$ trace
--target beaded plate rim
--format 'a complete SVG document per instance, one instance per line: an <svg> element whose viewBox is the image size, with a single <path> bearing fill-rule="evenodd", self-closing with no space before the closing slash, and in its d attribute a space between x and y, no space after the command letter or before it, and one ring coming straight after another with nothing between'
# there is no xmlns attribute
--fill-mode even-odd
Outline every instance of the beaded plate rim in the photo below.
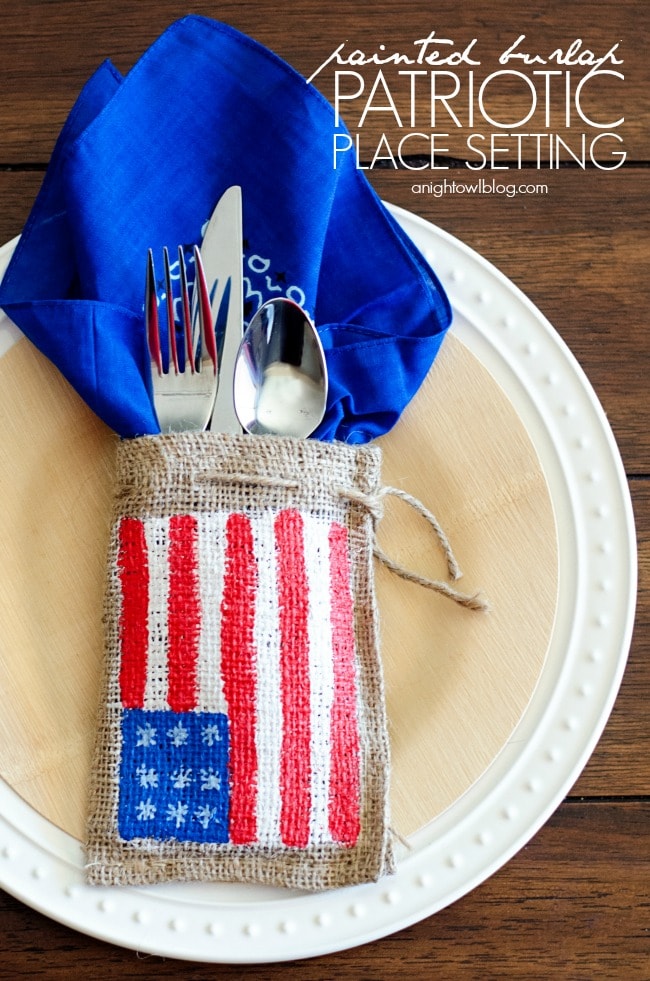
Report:
<svg viewBox="0 0 650 981"><path fill-rule="evenodd" d="M84 883L82 845L29 807L6 783L0 780L0 886L32 908L84 934L142 952L208 963L266 963L324 955L376 940L430 916L470 892L517 853L553 813L586 764L607 722L625 669L636 607L637 565L634 520L628 486L616 442L604 412L584 372L550 323L523 293L483 257L446 232L404 209L387 206L436 271L454 307L453 332L492 374L516 408L537 451L548 482L558 528L560 600L546 663L530 704L511 739L480 779L450 808L411 837L411 851L397 848L398 873L377 883L308 896L261 887L196 884L132 888L89 887ZM0 311L0 356L21 336ZM6 266L17 239L0 248L0 269Z"/></svg>

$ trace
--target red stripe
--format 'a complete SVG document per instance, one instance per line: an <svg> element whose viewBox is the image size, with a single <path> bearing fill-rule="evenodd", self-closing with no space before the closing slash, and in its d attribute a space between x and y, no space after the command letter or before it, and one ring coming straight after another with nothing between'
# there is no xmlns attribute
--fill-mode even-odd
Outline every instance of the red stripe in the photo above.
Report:
<svg viewBox="0 0 650 981"><path fill-rule="evenodd" d="M329 825L332 838L339 843L350 846L356 842L360 832L360 751L357 721L357 702L355 660L354 614L350 583L350 569L347 530L335 522L329 531L330 561L330 583L334 692L331 719L331 742L332 750L329 803Z"/></svg>
<svg viewBox="0 0 650 981"><path fill-rule="evenodd" d="M255 737L256 704L256 654L254 642L255 598L257 583L257 570L253 547L253 536L249 519L239 514L233 514L227 519L225 569L221 611L221 664L224 693L228 705L229 727L230 812L229 821L229 838L235 844L247 844L255 841L257 834L256 809L257 756Z"/></svg>
<svg viewBox="0 0 650 981"><path fill-rule="evenodd" d="M119 678L121 700L123 708L142 708L146 683L148 639L148 598L149 576L146 541L143 523L139 520L131 518L122 518L118 531L118 549L117 564L121 593L121 607L118 626L121 656Z"/></svg>
<svg viewBox="0 0 650 981"><path fill-rule="evenodd" d="M180 515L169 518L169 550L168 554L169 576L168 615L168 705L174 711L181 712L195 709L197 702L197 685L196 668L198 656L201 612L197 562L197 548L198 528L196 518L190 515Z"/></svg>
<svg viewBox="0 0 650 981"><path fill-rule="evenodd" d="M289 846L303 847L308 844L310 831L311 794L310 783L310 693L308 620L309 604L307 576L305 566L302 516L297 510L289 509L280 513L275 520L280 641L280 675L283 722L280 768L281 809L280 826L282 841Z"/></svg>

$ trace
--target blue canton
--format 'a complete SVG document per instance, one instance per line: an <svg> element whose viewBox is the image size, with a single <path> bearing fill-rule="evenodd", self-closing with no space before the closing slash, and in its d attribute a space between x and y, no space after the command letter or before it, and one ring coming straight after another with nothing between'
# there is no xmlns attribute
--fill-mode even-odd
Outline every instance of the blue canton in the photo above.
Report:
<svg viewBox="0 0 650 981"><path fill-rule="evenodd" d="M228 842L229 785L228 780L228 724L226 715L214 713L130 710L122 710L122 744L118 817L119 834L125 840L146 837L158 839L205 842Z"/></svg>

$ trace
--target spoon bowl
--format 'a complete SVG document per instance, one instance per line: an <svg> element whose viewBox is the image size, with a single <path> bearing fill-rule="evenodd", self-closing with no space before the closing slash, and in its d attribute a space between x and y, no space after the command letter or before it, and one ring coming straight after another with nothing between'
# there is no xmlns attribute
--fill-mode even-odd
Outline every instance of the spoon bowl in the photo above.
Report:
<svg viewBox="0 0 650 981"><path fill-rule="evenodd" d="M239 349L234 372L234 406L241 425L248 433L308 438L318 426L325 415L328 385L325 356L314 324L298 304L286 298L274 298L263 305L254 316L246 330Z"/></svg>

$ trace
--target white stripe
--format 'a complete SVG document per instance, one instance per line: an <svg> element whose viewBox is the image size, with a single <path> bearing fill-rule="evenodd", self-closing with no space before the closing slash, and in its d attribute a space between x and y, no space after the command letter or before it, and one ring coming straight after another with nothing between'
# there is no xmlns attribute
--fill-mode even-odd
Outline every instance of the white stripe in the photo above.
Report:
<svg viewBox="0 0 650 981"><path fill-rule="evenodd" d="M309 642L311 762L311 795L312 803L310 841L317 844L331 841L328 817L331 750L330 720L334 694L334 679L331 637L331 607L330 603L328 523L312 515L303 514L305 563L308 583L309 607L308 622Z"/></svg>
<svg viewBox="0 0 650 981"><path fill-rule="evenodd" d="M158 710L167 708L168 680L167 650L168 644L167 602L169 587L168 550L168 526L166 518L148 518L143 521L147 548L149 575L148 628L149 634L146 686L144 696L144 708L148 710Z"/></svg>
<svg viewBox="0 0 650 981"><path fill-rule="evenodd" d="M197 514L198 532L198 566L201 612L201 628L197 666L197 710L205 712L227 712L221 677L221 608L225 560L225 527L228 515L223 512L208 514Z"/></svg>
<svg viewBox="0 0 650 981"><path fill-rule="evenodd" d="M280 823L281 805L280 770L282 735L281 682L280 671L280 638L278 617L277 575L274 527L275 512L267 511L252 517L254 550L258 572L254 633L257 662L256 697L256 744L258 756L257 809L258 841L263 845L280 845Z"/></svg>

